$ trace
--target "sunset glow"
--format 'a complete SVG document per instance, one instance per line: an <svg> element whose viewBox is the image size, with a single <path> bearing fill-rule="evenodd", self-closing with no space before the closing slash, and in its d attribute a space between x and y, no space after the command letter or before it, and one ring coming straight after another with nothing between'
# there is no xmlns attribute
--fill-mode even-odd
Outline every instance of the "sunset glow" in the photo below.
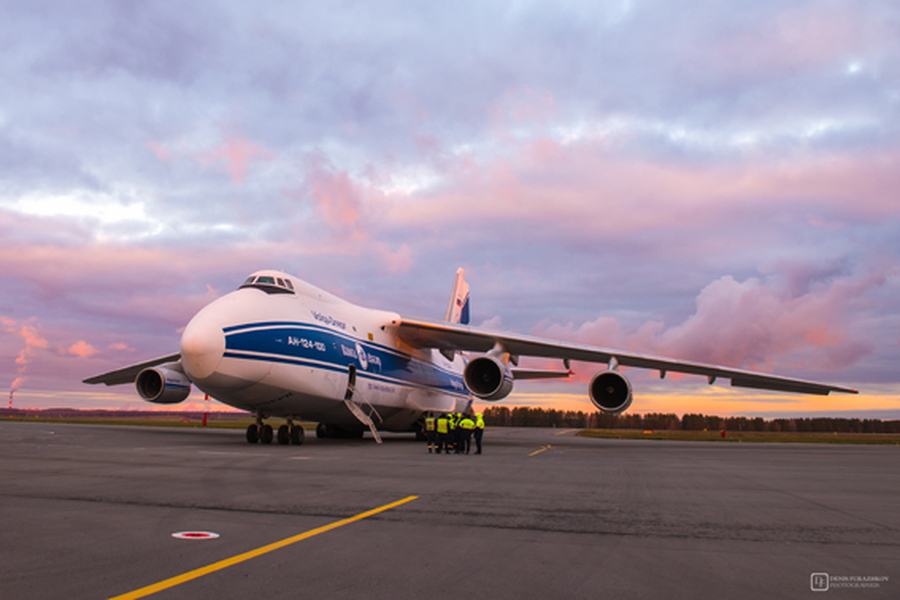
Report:
<svg viewBox="0 0 900 600"><path fill-rule="evenodd" d="M900 10L893 2L735 2L707 5L659 2L398 4L242 3L202 0L174 10L165 4L101 2L90 8L39 3L0 8L0 33L10 49L0 55L0 273L0 388L13 393L16 407L151 408L128 386L98 389L80 384L84 377L177 351L180 333L193 314L261 268L281 269L358 304L428 318L441 319L456 268L467 269L474 325L586 344L770 372L858 388L860 396L816 397L755 393L633 370L634 411L758 415L857 414L900 419L900 276ZM505 403L592 411L585 386L597 367L580 365L573 382L522 383Z"/></svg>

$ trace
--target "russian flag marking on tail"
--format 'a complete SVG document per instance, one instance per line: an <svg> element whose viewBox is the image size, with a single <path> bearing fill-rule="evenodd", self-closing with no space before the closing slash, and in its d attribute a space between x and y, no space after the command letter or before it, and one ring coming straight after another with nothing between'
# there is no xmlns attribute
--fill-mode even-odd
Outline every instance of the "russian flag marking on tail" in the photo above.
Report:
<svg viewBox="0 0 900 600"><path fill-rule="evenodd" d="M469 287L465 279L465 270L460 267L457 271L447 310L445 317L445 321L451 323L467 325L470 319L469 296Z"/></svg>

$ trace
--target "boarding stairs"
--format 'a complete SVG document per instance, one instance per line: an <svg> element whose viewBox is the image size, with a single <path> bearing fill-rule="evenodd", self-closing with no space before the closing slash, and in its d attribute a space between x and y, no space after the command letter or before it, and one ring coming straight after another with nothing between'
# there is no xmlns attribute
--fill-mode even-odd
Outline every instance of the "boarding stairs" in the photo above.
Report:
<svg viewBox="0 0 900 600"><path fill-rule="evenodd" d="M351 371L350 381L345 395L344 404L357 420L369 428L377 444L383 443L382 439L372 418L373 415L378 419L379 423L384 421L371 403L362 399L368 410L364 410L363 406L358 402L354 401L354 396L358 397L355 387L355 371Z"/></svg>

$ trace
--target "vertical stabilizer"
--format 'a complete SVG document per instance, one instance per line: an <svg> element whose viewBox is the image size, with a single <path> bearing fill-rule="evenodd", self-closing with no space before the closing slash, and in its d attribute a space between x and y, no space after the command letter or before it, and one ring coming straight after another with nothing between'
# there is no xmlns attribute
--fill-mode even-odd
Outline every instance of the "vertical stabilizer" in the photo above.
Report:
<svg viewBox="0 0 900 600"><path fill-rule="evenodd" d="M469 324L469 287L465 280L465 272L463 268L459 268L457 271L445 317L445 321L456 324L461 324L465 325Z"/></svg>

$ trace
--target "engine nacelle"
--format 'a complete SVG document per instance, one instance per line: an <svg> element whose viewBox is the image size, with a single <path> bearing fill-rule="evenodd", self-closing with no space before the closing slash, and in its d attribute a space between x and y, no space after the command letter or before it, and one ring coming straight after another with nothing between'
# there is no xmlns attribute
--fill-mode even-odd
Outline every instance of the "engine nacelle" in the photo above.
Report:
<svg viewBox="0 0 900 600"><path fill-rule="evenodd" d="M466 386L472 394L483 400L493 401L505 398L513 390L513 376L508 366L494 356L484 355L469 361L466 366L463 375Z"/></svg>
<svg viewBox="0 0 900 600"><path fill-rule="evenodd" d="M632 404L632 389L629 380L616 371L609 370L598 374L592 379L589 388L590 399L602 412L616 414L623 412Z"/></svg>
<svg viewBox="0 0 900 600"><path fill-rule="evenodd" d="M175 364L171 363L165 365L147 368L140 372L136 379L135 383L138 394L147 401L160 404L173 404L181 402L187 398L190 393L192 383L185 374L175 368Z"/></svg>

